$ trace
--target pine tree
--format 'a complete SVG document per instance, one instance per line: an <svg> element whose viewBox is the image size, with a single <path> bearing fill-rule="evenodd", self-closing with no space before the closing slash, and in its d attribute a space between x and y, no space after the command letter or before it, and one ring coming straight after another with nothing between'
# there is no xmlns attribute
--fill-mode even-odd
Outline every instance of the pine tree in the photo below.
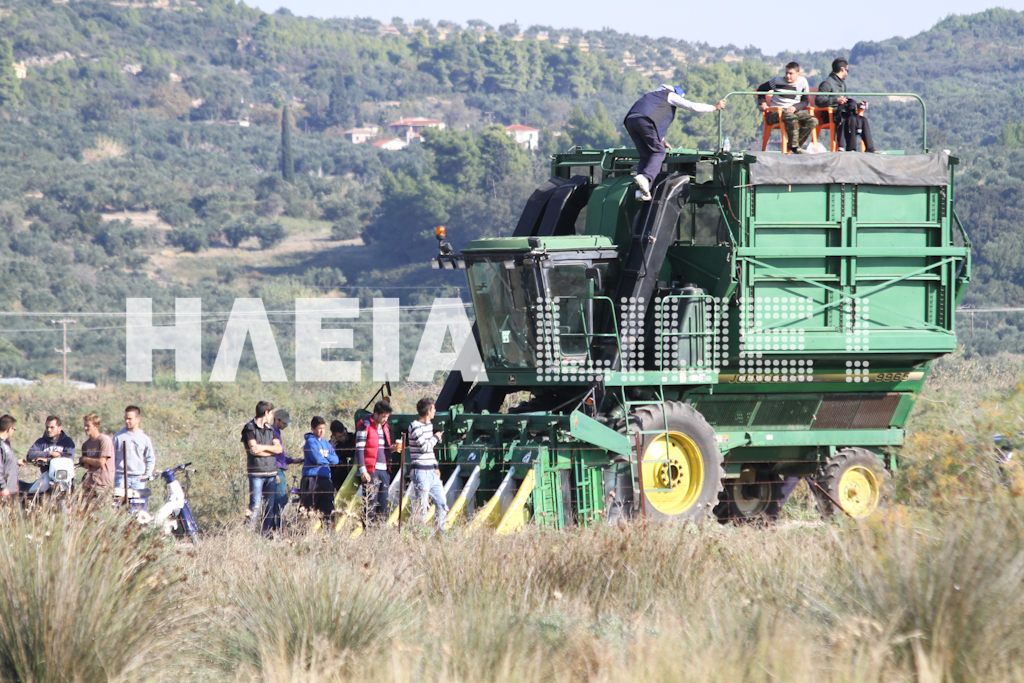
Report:
<svg viewBox="0 0 1024 683"><path fill-rule="evenodd" d="M294 181L294 163L291 139L292 123L290 111L286 105L282 105L281 116L281 168L282 178L289 183Z"/></svg>

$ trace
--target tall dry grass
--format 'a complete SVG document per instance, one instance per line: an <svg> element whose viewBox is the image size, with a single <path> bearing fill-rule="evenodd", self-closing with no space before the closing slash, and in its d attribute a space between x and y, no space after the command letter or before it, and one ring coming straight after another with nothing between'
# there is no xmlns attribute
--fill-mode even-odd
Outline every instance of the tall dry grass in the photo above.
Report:
<svg viewBox="0 0 1024 683"><path fill-rule="evenodd" d="M288 680L313 675L344 675L346 668L392 639L398 632L407 610L389 586L397 578L382 566L373 574L329 559L315 542L305 551L293 544L285 547L286 556L282 557L279 548L259 547L260 541L247 533L224 537L225 545L238 548L237 558L226 573L222 556L207 576L217 576L221 588L216 595L206 595L212 614L209 623L215 632L216 657L230 671L236 671L245 677L268 670ZM292 561L290 555L297 550L299 558L317 558L322 561ZM382 574L386 583L378 582Z"/></svg>
<svg viewBox="0 0 1024 683"><path fill-rule="evenodd" d="M859 528L850 541L836 547L849 572L834 592L837 613L860 611L873 616L877 632L890 634L897 659L923 681L961 680L966 681L1024 680L1024 507L1005 496L987 502L962 508L955 517L936 517L914 523L872 523Z"/></svg>
<svg viewBox="0 0 1024 683"><path fill-rule="evenodd" d="M137 533L118 520L70 515L48 523L8 511L1 519L0 569L14 587L0 603L0 678L95 680L133 675L149 680L345 681L364 678L377 680L810 681L1024 681L1024 488L1013 485L1018 470L997 465L990 434L1020 429L1024 400L1019 357L999 361L954 359L940 363L908 426L893 509L862 525L841 518L826 523L789 506L776 527L626 525L557 532L533 528L512 537L453 533L439 540L415 528L371 532L360 538L311 531L300 522L275 540L262 539L240 525L245 491L237 435L255 397L265 395L295 415L349 413L366 398L311 387L249 386L129 387L89 397L44 387L0 395L19 417L83 413L93 402L113 416L129 401L141 403L162 464L190 458L201 468L190 496L206 532L198 549L181 551L173 542ZM164 641L131 640L111 611L99 608L116 598L139 608L130 633L144 633L167 612L188 617L165 628ZM45 649L58 639L80 655L76 659ZM409 404L423 389L407 386L397 400ZM94 604L86 593L98 583L107 594ZM175 660L168 666L143 665L170 652ZM116 635L86 642L86 634L108 629ZM75 609L53 596L75 595Z"/></svg>
<svg viewBox="0 0 1024 683"><path fill-rule="evenodd" d="M602 527L567 533L532 529L514 537L454 534L439 540L407 531L371 533L359 539L325 534L269 542L238 530L224 530L205 541L189 565L194 600L208 606L206 652L195 675L262 680L551 680L820 681L924 681L1023 680L1018 666L1024 646L1024 549L1019 501L1007 495L952 519L903 508L870 525L789 523L767 530L716 526L644 526Z"/></svg>
<svg viewBox="0 0 1024 683"><path fill-rule="evenodd" d="M27 680L247 680L284 681L412 680L775 681L1024 681L1019 664L1024 659L1024 507L1008 491L953 517L902 507L868 524L788 522L768 529L711 525L663 526L638 523L565 532L531 529L512 537L454 533L438 540L413 528L372 532L356 540L342 534L308 533L268 540L238 526L207 533L197 549L135 529L128 521L105 514L4 510L0 565L7 583L0 595L0 678Z"/></svg>
<svg viewBox="0 0 1024 683"><path fill-rule="evenodd" d="M0 679L28 681L77 681L122 680L168 661L175 657L175 645L193 620L194 610L178 588L183 575L175 548L129 521L100 510L91 513L51 506L27 511L9 504L0 509L0 534Z"/></svg>

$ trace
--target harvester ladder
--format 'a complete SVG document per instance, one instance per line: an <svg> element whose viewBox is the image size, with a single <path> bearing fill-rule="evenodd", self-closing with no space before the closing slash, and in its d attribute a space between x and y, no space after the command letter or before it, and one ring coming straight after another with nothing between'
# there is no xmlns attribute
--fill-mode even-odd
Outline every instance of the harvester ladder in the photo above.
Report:
<svg viewBox="0 0 1024 683"><path fill-rule="evenodd" d="M654 387L656 395L653 399L629 400L625 394L625 387L623 387L623 398L622 402L627 418L627 425L628 434L632 437L637 434L643 437L650 436L664 436L668 445L668 432L667 415L664 408L665 404L664 386L660 383ZM633 409L638 406L659 406L662 416L662 424L661 428L639 429L634 429L630 419L633 414ZM640 481L643 463L654 465L662 464L669 465L669 449L665 448L666 458L643 459L643 453L639 452L639 443L633 438L634 456L630 462L631 469L634 481ZM672 489L646 488L645 490L656 492L666 492Z"/></svg>
<svg viewBox="0 0 1024 683"><path fill-rule="evenodd" d="M544 519L544 523L550 526L557 526L561 516L562 502L561 498L563 494L561 487L561 471L548 466L544 458L538 458L534 468L537 472L537 477L540 485L535 494L540 499L535 507L535 515L538 509L547 513L556 515L556 520Z"/></svg>
<svg viewBox="0 0 1024 683"><path fill-rule="evenodd" d="M581 523L589 522L598 510L598 500L591 479L591 472L596 469L603 469L598 465L587 465L584 460L577 458L573 464L573 473L576 483L575 489L576 493L576 507Z"/></svg>

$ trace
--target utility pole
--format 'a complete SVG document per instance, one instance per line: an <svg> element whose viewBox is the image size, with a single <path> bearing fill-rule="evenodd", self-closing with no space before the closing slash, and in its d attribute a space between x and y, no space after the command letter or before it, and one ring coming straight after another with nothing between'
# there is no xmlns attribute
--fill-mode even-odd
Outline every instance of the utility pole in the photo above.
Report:
<svg viewBox="0 0 1024 683"><path fill-rule="evenodd" d="M68 385L67 357L71 350L68 346L67 339L67 329L69 324L74 324L78 321L64 318L50 321L54 324L60 324L63 328L63 343L61 349L55 349L55 352L62 355L63 379L63 384Z"/></svg>

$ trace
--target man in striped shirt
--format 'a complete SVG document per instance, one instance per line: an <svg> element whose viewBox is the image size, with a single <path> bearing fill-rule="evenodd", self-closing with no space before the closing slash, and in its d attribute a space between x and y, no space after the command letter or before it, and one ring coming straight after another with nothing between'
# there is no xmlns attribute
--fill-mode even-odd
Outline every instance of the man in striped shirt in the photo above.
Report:
<svg viewBox="0 0 1024 683"><path fill-rule="evenodd" d="M434 448L441 438L442 432L433 430L432 420L436 411L434 399L427 397L417 401L417 419L410 424L408 430L408 453L411 470L412 497L416 500L417 517L421 520L426 517L428 498L434 503L436 528L439 533L443 531L448 511L440 475L439 464L434 452Z"/></svg>
<svg viewBox="0 0 1024 683"><path fill-rule="evenodd" d="M801 67L796 61L786 64L784 77L776 76L758 86L757 91L765 94L756 97L760 110L765 114L765 124L774 125L779 123L779 109L781 109L781 119L786 129L789 152L795 154L805 153L803 147L819 122L809 111L809 86L806 80L801 74Z"/></svg>

